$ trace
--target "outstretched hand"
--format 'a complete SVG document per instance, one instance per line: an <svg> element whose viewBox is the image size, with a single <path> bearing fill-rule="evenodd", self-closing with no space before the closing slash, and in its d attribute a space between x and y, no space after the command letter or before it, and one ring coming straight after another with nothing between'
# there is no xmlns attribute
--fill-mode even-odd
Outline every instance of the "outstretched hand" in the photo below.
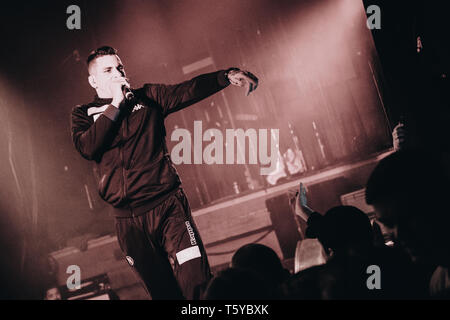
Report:
<svg viewBox="0 0 450 320"><path fill-rule="evenodd" d="M228 78L231 84L233 85L240 86L240 87L245 86L247 89L247 96L257 88L258 84L258 78L250 72L241 70L231 70L228 74Z"/></svg>

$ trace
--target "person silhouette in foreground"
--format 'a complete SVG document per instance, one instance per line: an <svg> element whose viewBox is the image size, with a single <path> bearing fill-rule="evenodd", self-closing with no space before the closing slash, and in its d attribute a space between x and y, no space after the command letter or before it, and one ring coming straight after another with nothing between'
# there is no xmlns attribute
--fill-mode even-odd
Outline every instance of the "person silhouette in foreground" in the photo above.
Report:
<svg viewBox="0 0 450 320"><path fill-rule="evenodd" d="M269 247L262 244L254 243L250 243L239 248L234 254L231 261L231 268L238 268L248 270L254 272L262 278L266 285L272 293L274 298L276 298L278 294L277 292L279 285L285 281L290 277L290 273L288 269L284 268L280 259L274 250Z"/></svg>
<svg viewBox="0 0 450 320"><path fill-rule="evenodd" d="M410 149L402 149L381 160L376 167L369 178L366 190L366 202L374 207L378 220L388 227L394 229L397 244L406 249L417 266L425 266L431 271L426 280L428 286L429 296L433 298L450 297L450 282L449 278L450 256L450 234L447 229L450 224L450 216L446 201L450 192L449 170L441 155L428 150Z"/></svg>
<svg viewBox="0 0 450 320"><path fill-rule="evenodd" d="M414 298L418 290L410 284L412 274L410 261L406 256L386 246L375 246L373 229L370 220L367 215L356 207L348 206L338 206L330 209L323 216L308 207L305 188L301 185L296 212L302 217L307 219L308 226L306 232L306 236L318 239L328 254L329 258L326 264L309 268L294 275L282 285L283 294L288 299L377 299Z"/></svg>
<svg viewBox="0 0 450 320"><path fill-rule="evenodd" d="M274 298L272 293L264 278L258 273L249 269L235 268L230 267L220 272L214 277L211 280L206 288L203 298L205 300L265 300Z"/></svg>

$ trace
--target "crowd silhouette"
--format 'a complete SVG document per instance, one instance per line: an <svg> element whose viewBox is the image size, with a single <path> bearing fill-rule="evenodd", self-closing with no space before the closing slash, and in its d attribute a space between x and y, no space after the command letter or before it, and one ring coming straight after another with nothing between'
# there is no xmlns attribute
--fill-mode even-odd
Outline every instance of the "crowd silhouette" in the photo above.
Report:
<svg viewBox="0 0 450 320"><path fill-rule="evenodd" d="M338 206L330 209L323 214L315 211L308 206L306 190L302 183L291 204L297 218L305 220L307 226L305 237L319 241L326 256L326 262L312 265L296 273L287 271L274 250L261 244L247 244L237 250L233 256L229 268L215 275L206 287L203 299L209 300L232 299L302 299L325 300L360 299L448 299L450 295L450 285L448 269L450 265L450 233L446 230L450 224L450 217L445 206L446 197L450 194L449 171L444 158L441 154L414 148L404 148L405 135L404 126L400 125L394 128L394 152L380 160L368 179L365 190L366 202L374 208L376 218L371 221L366 213L353 206ZM381 226L390 232L391 237L388 244L384 237Z"/></svg>

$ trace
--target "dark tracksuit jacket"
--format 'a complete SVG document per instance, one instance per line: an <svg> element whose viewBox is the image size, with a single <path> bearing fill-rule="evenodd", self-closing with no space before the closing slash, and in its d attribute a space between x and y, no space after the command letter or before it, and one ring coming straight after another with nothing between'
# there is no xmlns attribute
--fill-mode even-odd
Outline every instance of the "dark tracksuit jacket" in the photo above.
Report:
<svg viewBox="0 0 450 320"><path fill-rule="evenodd" d="M101 99L97 97L89 104L75 107L72 112L72 138L76 148L83 157L89 160L94 160L97 174L98 190L100 196L114 207L116 216L130 216L142 214L157 205L180 185L180 179L168 156L165 138L164 118L171 113L180 110L201 100L228 86L229 83L225 76L225 70L202 75L177 85L145 84L141 89L133 90L137 101L131 105L127 105L119 110L110 104L113 99Z"/></svg>
<svg viewBox="0 0 450 320"><path fill-rule="evenodd" d="M177 85L146 84L141 88L133 90L135 99L122 105L119 109L111 105L112 99L102 99L96 96L94 101L88 104L77 106L72 110L71 121L71 132L74 145L83 157L94 162L99 195L114 208L119 243L130 265L134 266L152 296L158 298L171 298L170 292L164 292L167 288L167 281L161 278L161 268L148 274L155 264L153 256L157 247L163 247L176 261L183 242L192 240L192 232L197 232L195 225L190 216L190 209L180 186L181 182L176 170L169 157L165 139L166 133L163 119L171 113L180 110L201 100L221 90L229 85L225 70L201 75ZM149 228L155 234L161 233L157 225L164 225L163 233L172 232L157 239L151 238L151 250L144 254L147 249L138 250L142 242L148 239ZM185 297L192 297L192 293L186 293L189 286L187 278L196 278L189 275L181 276L177 275L177 263L175 262L175 276ZM186 232L185 221L178 220L167 227L167 216L174 215L184 216L189 225ZM201 267L206 274L210 271L206 259ZM145 237L136 233L136 228L140 228ZM204 249L197 235L203 257ZM184 263L183 268L187 265L196 268L193 264ZM189 270L184 273L191 274L196 270Z"/></svg>

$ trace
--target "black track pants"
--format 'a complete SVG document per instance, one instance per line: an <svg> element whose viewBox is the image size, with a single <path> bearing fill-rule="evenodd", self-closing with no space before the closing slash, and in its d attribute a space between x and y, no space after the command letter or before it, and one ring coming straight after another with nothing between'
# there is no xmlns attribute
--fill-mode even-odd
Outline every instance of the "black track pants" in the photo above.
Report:
<svg viewBox="0 0 450 320"><path fill-rule="evenodd" d="M197 229L193 220L188 202L184 193L181 189L157 207L142 215L134 217L116 218L116 230L119 244L129 264L139 276L152 299L199 299L200 290L212 278L206 254Z"/></svg>

